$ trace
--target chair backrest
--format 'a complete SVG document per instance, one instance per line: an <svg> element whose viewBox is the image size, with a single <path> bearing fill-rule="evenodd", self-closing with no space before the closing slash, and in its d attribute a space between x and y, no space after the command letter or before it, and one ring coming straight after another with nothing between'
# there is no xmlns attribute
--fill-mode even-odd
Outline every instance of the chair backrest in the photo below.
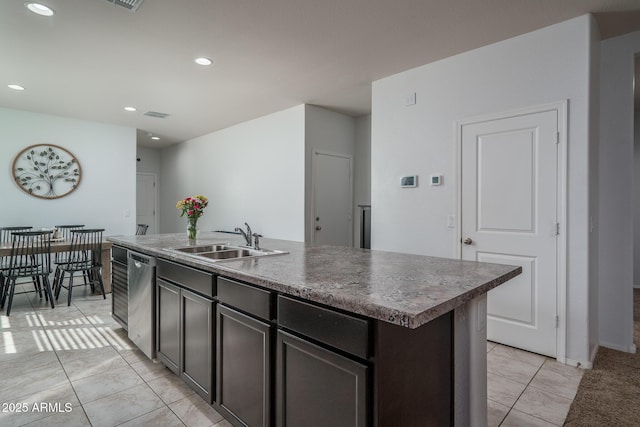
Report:
<svg viewBox="0 0 640 427"><path fill-rule="evenodd" d="M92 266L101 266L101 260L102 242L104 229L81 229L71 231L71 241L68 258L68 262L71 268L82 268L87 266L90 262Z"/></svg>
<svg viewBox="0 0 640 427"><path fill-rule="evenodd" d="M28 231L32 229L32 226L12 226L10 227L0 227L0 244L10 244L12 241L12 232Z"/></svg>
<svg viewBox="0 0 640 427"><path fill-rule="evenodd" d="M136 236L137 235L146 235L149 225L145 224L137 224Z"/></svg>
<svg viewBox="0 0 640 427"><path fill-rule="evenodd" d="M76 224L78 225L56 225L55 227L62 235L65 239L66 240L70 240L71 238L71 232L75 230L79 230L84 228L86 226L84 225Z"/></svg>
<svg viewBox="0 0 640 427"><path fill-rule="evenodd" d="M41 275L47 275L51 272L50 241L53 231L49 230L45 231L25 231L12 233L12 247L9 262L8 277L27 277Z"/></svg>

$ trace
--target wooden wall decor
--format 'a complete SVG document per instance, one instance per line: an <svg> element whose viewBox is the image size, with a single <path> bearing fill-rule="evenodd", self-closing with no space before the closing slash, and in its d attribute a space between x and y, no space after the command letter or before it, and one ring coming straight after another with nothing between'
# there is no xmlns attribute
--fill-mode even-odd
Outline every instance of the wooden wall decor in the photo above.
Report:
<svg viewBox="0 0 640 427"><path fill-rule="evenodd" d="M77 159L71 152L64 148L53 144L37 144L24 148L15 158L12 165L12 175L17 185L25 192L35 197L47 199L56 199L69 194L77 188L81 179L81 168Z"/></svg>

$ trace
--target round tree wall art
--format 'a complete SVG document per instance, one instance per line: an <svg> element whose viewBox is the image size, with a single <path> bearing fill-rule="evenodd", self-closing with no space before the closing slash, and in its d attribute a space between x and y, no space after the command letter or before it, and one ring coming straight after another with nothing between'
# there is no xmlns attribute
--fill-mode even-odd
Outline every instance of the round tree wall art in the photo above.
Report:
<svg viewBox="0 0 640 427"><path fill-rule="evenodd" d="M24 149L15 157L12 167L12 173L16 183L22 190L31 195L39 198L52 199L63 197L76 189L80 182L81 176L81 168L79 162L71 152L60 146L49 144L39 144L30 146Z"/></svg>

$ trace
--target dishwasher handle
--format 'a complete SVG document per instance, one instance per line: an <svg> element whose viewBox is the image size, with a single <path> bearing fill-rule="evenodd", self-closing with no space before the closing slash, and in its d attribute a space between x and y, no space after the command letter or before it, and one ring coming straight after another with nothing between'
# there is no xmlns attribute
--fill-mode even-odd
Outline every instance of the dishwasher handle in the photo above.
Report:
<svg viewBox="0 0 640 427"><path fill-rule="evenodd" d="M155 266L155 258L145 256L141 254L130 252L128 252L128 258L132 261L134 262L136 267L141 267L142 263L143 264L150 266Z"/></svg>

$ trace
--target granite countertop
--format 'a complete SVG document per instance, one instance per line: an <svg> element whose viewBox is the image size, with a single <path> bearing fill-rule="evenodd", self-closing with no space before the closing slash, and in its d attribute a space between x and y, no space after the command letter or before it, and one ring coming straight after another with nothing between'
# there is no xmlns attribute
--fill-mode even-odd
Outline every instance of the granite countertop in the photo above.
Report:
<svg viewBox="0 0 640 427"><path fill-rule="evenodd" d="M226 261L209 262L189 256L167 251L164 249L189 245L185 233L138 236L110 236L107 240L129 249L251 283L283 293L405 327L416 328L460 306L521 273L521 267L449 259L345 247L325 246L314 246L305 243L261 238L261 247L289 252L286 254ZM239 245L244 243L244 238L235 234L207 232L199 235L196 244L227 243Z"/></svg>

